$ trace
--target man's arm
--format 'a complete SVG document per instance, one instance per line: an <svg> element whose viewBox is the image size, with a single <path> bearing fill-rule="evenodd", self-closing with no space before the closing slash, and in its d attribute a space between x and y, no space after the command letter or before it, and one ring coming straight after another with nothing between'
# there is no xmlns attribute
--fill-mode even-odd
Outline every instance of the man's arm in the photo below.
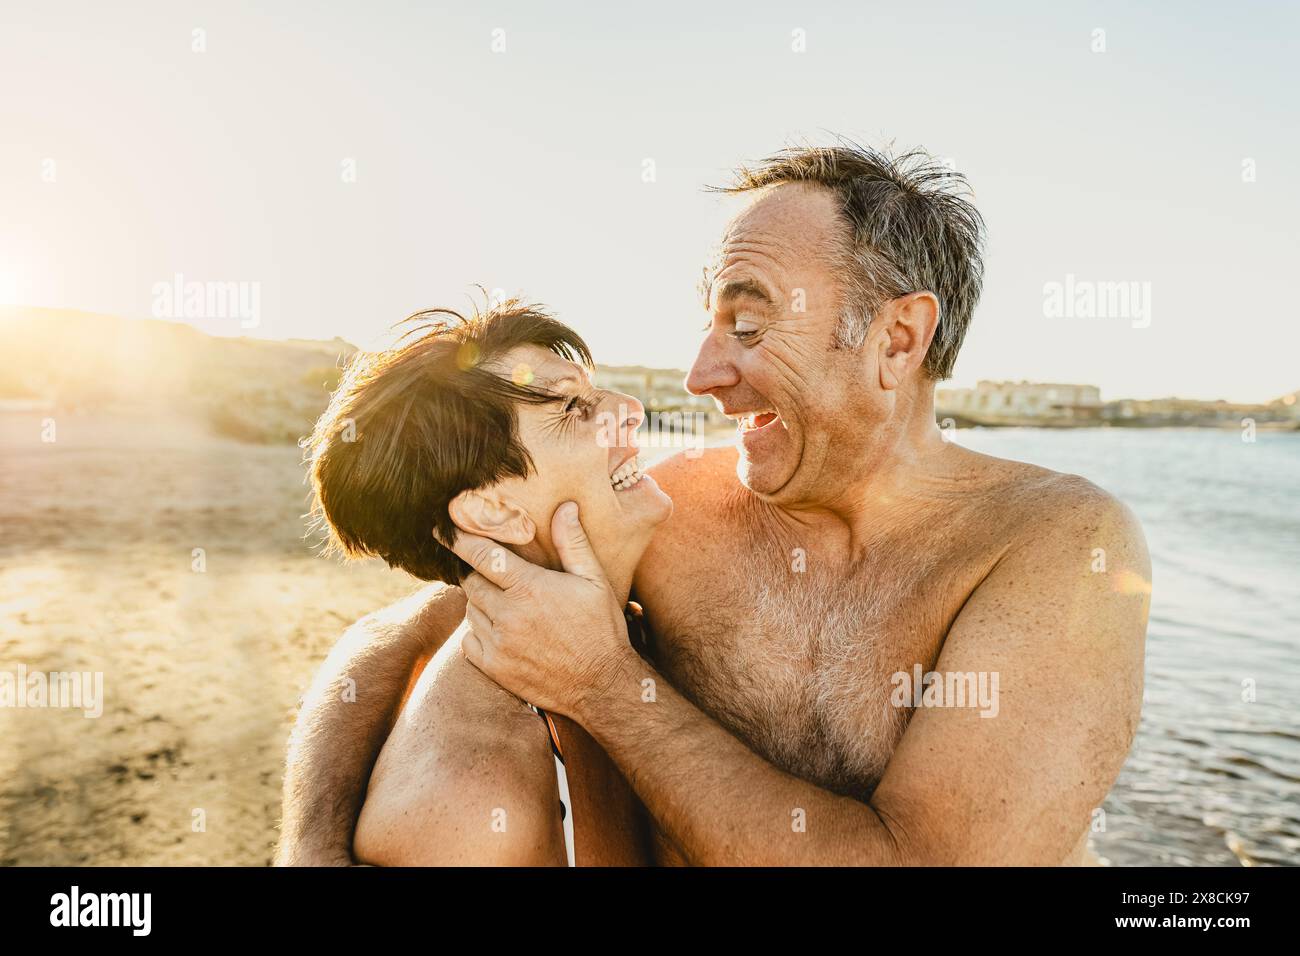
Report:
<svg viewBox="0 0 1300 956"><path fill-rule="evenodd" d="M350 865L352 836L370 772L397 713L418 672L464 618L465 598L461 589L438 584L421 589L408 598L359 621L349 629L327 657L304 699L290 739L285 775L281 836L276 865Z"/></svg>
<svg viewBox="0 0 1300 956"><path fill-rule="evenodd" d="M1066 858L1109 789L1127 753L1138 722L1150 574L1142 533L1128 510L1099 492L1035 529L1034 538L1011 550L969 599L947 636L936 671L998 675L997 716L981 717L979 708L919 708L869 803L831 793L769 765L668 685L627 648L625 632L609 624L612 596L599 596L600 571L580 531L573 536L557 521L556 538L569 575L531 570L508 561L504 574L490 568L491 549L463 539L456 550L499 588L474 575L466 583L477 640L466 639L465 654L504 687L580 722L616 761L662 828L699 864L1056 864ZM655 680L655 701L646 703L643 680ZM1102 549L1107 570L1095 573L1097 548Z"/></svg>

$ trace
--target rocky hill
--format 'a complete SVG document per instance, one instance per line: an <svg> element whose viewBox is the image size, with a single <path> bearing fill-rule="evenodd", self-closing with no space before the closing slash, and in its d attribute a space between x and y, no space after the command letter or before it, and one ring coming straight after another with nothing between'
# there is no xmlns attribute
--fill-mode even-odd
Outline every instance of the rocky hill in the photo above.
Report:
<svg viewBox="0 0 1300 956"><path fill-rule="evenodd" d="M135 413L164 411L205 422L216 433L241 440L262 443L294 442L307 433L337 383L342 365L357 349L342 339L277 341L209 336L185 324L150 319L138 320L70 310L7 307L0 310L0 407L45 407L61 412Z"/></svg>

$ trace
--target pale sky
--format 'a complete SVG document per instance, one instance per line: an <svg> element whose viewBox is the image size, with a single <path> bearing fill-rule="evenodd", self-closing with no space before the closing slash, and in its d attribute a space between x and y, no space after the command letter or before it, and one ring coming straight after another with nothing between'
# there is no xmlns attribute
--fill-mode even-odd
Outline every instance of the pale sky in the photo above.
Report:
<svg viewBox="0 0 1300 956"><path fill-rule="evenodd" d="M969 175L990 230L985 293L957 367L956 385L984 378L1095 383L1108 398L1175 394L1257 402L1300 388L1300 315L1281 285L1300 262L1300 124L1297 119L1300 5L1276 3L1141 5L1126 3L713 3L587 4L588 12L558 13L539 3L76 3L0 1L0 301L150 317L156 283L185 280L257 283L261 321L250 330L231 317L195 323L212 333L347 339L367 348L384 343L389 325L421 306L465 306L475 282L546 302L587 338L600 362L688 367L706 321L694 291L701 264L735 203L701 192L737 162L764 156L794 136L826 141L828 130L875 144L924 147ZM1150 319L1045 317L1044 285L1077 281L1150 283Z"/></svg>

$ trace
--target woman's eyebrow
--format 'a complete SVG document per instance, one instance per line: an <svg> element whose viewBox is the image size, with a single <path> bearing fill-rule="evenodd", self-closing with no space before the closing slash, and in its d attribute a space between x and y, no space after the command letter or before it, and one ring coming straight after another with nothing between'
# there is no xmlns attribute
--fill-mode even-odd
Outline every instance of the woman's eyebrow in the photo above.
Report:
<svg viewBox="0 0 1300 956"><path fill-rule="evenodd" d="M565 384L571 385L573 391L580 391L584 384L574 375L563 375L552 378L539 378L527 386L527 390L540 398L543 404L551 404L568 400L571 396L558 387Z"/></svg>
<svg viewBox="0 0 1300 956"><path fill-rule="evenodd" d="M575 376L571 375L565 375L554 378L541 380L538 384L544 389L554 391L557 386L567 383L571 385L580 387L583 383Z"/></svg>

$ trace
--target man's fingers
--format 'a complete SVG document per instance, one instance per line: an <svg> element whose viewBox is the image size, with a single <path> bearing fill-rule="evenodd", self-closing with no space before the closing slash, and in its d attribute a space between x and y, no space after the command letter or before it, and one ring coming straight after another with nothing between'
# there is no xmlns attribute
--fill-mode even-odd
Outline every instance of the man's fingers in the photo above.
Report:
<svg viewBox="0 0 1300 956"><path fill-rule="evenodd" d="M493 632L494 626L489 616L481 609L473 605L468 605L466 613L466 618L479 641L490 639Z"/></svg>
<svg viewBox="0 0 1300 956"><path fill-rule="evenodd" d="M451 550L489 581L503 588L513 587L525 579L530 569L536 571L535 567L511 552L506 547L492 540L460 531L451 546L435 534L436 539Z"/></svg>
<svg viewBox="0 0 1300 956"><path fill-rule="evenodd" d="M466 618L472 629L462 637L461 648L462 656L477 668L485 672L485 659L487 647L491 645L494 634L494 626L481 609L472 604L467 607Z"/></svg>
<svg viewBox="0 0 1300 956"><path fill-rule="evenodd" d="M578 505L574 502L564 502L555 512L552 522L552 537L564 568L567 572L581 577L596 584L605 585L607 581L603 568L599 562L580 522Z"/></svg>
<svg viewBox="0 0 1300 956"><path fill-rule="evenodd" d="M504 591L476 572L463 579L461 586L466 595L469 608L477 608L490 619L495 619L494 609L499 608L504 598Z"/></svg>
<svg viewBox="0 0 1300 956"><path fill-rule="evenodd" d="M477 635L472 631L463 636L461 643L461 652L466 659L477 668L482 669L483 663L483 646Z"/></svg>

